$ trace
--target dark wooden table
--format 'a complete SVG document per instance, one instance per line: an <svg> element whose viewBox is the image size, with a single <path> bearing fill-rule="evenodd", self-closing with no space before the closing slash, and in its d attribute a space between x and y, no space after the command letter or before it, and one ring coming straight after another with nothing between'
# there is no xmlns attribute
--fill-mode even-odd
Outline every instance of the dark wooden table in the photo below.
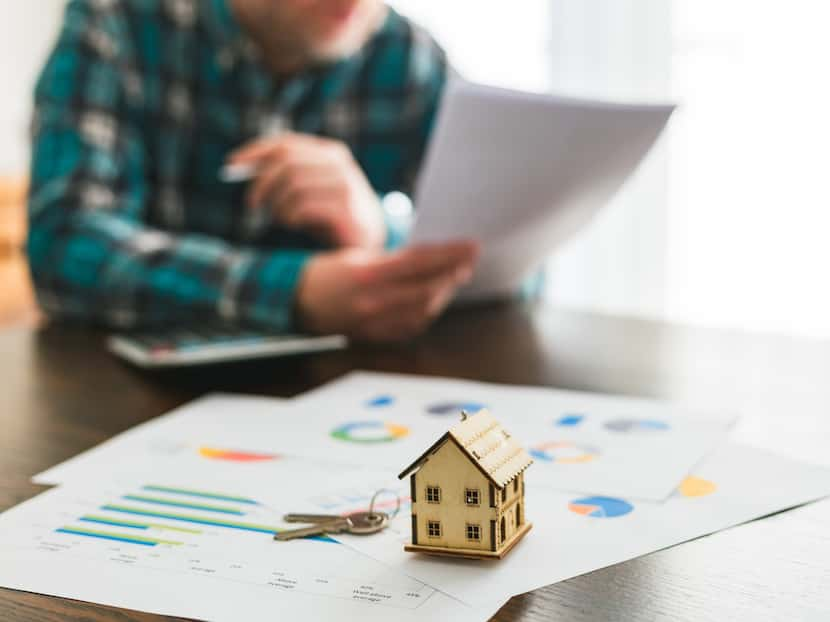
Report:
<svg viewBox="0 0 830 622"><path fill-rule="evenodd" d="M31 475L210 390L291 396L354 369L440 375L675 399L700 407L733 409L743 415L735 438L809 460L830 463L830 343L678 326L652 322L558 311L546 307L502 306L455 312L442 319L427 336L412 344L380 348L359 347L340 352L195 370L143 373L120 363L104 351L102 333L78 328L50 326L40 329L8 329L0 334L0 511L41 491L28 481ZM830 620L830 501L822 501L513 598L498 614L496 620ZM20 621L67 620L149 620L157 617L39 595L0 590L0 619Z"/></svg>

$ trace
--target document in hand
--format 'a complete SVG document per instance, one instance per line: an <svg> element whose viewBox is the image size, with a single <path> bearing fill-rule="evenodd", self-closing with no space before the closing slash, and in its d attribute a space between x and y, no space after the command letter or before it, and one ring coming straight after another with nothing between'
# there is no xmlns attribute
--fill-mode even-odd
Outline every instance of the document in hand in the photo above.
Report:
<svg viewBox="0 0 830 622"><path fill-rule="evenodd" d="M483 251L474 279L461 296L470 298L507 296L517 291L523 278L604 206L637 167L662 132L673 111L673 105L631 105L571 99L555 96L516 92L457 81L450 84L444 96L435 131L415 193L416 216L412 243L435 242L468 237L481 241Z"/></svg>

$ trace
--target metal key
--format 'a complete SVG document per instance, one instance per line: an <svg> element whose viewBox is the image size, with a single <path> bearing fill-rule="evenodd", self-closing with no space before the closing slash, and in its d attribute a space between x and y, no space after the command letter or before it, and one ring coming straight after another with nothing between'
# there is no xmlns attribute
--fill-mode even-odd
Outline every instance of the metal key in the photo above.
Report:
<svg viewBox="0 0 830 622"><path fill-rule="evenodd" d="M283 516L283 521L291 523L321 523L340 520L344 518L344 516L339 514L314 514L290 513Z"/></svg>
<svg viewBox="0 0 830 622"><path fill-rule="evenodd" d="M277 532L274 536L274 540L285 541L304 537L317 536L321 536L326 534L339 533L347 531L352 527L352 522L347 518L339 517L336 519L318 522L310 526L301 528Z"/></svg>
<svg viewBox="0 0 830 622"><path fill-rule="evenodd" d="M381 512L364 512L351 513L346 516L311 514L288 514L282 518L287 522L313 522L312 526L291 530L284 531L274 534L274 540L285 541L297 538L347 532L356 535L366 535L379 532L387 526L389 521L388 515Z"/></svg>

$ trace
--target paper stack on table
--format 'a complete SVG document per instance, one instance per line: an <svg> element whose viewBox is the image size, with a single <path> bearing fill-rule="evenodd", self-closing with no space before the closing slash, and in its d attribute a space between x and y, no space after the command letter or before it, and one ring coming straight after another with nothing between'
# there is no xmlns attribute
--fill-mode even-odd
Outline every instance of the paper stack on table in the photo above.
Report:
<svg viewBox="0 0 830 622"><path fill-rule="evenodd" d="M322 619L487 620L508 597L820 498L830 493L830 470L796 462L726 441L734 416L728 413L701 413L650 400L456 380L356 372L293 400L224 395L208 396L140 426L35 477L38 482L62 485L0 516L0 585L158 613L216 620L272 618L275 613ZM476 561L430 557L402 551L409 538L408 486L395 475L455 423L461 409L472 411L485 407L535 456L526 478L526 516L535 526L503 561ZM285 543L272 542L271 535L285 526L279 518L287 512L342 513L366 508L374 491L391 488L402 500L402 509L383 533L364 537L343 535ZM397 505L393 495L381 498L387 512Z"/></svg>

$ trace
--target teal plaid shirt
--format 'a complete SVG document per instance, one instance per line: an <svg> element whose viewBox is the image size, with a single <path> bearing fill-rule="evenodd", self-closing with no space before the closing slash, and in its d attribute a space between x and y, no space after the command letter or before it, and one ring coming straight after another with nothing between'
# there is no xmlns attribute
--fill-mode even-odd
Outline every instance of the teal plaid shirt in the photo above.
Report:
<svg viewBox="0 0 830 622"><path fill-rule="evenodd" d="M36 87L27 251L40 304L50 315L101 322L124 329L174 323L228 321L279 331L292 331L294 295L303 265L321 246L306 234L285 229L243 208L244 184L224 184L216 176L229 152L266 132L273 123L346 142L379 195L397 190L408 192L419 167L447 72L445 55L428 35L392 10L383 26L355 57L281 81L269 72L223 0L71 0L61 33Z"/></svg>

